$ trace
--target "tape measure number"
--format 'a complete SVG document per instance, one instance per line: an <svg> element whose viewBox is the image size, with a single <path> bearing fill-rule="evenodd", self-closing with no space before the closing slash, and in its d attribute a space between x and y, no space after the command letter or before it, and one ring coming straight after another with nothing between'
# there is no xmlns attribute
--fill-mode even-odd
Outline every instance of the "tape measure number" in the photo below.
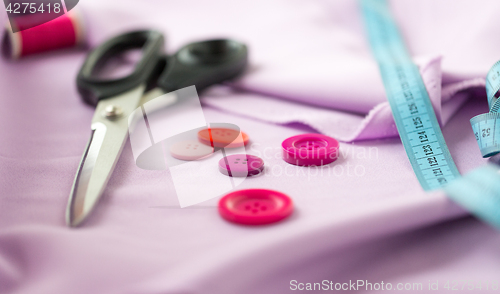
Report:
<svg viewBox="0 0 500 294"><path fill-rule="evenodd" d="M498 96L500 88L500 61L497 61L489 71L486 78L486 90L490 112L473 117L470 121L471 125L480 149L481 153L484 158L492 156L500 152L500 100Z"/></svg>
<svg viewBox="0 0 500 294"><path fill-rule="evenodd" d="M439 188L460 176L447 147L426 89L417 67L412 61L389 10L387 2L383 0L362 0L361 4L365 22L372 50L379 64L381 74L392 111L402 142L414 171L422 187L426 190Z"/></svg>

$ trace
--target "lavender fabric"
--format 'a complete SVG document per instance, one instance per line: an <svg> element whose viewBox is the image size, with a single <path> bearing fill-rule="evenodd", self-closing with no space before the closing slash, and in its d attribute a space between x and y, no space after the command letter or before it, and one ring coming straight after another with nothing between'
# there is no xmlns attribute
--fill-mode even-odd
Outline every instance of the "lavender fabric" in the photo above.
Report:
<svg viewBox="0 0 500 294"><path fill-rule="evenodd" d="M156 27L166 33L169 53L190 41L215 37L233 37L250 44L251 68L246 75L232 84L215 87L203 95L205 115L209 122L235 123L252 138L246 153L261 157L267 166L262 174L245 180L238 188L263 188L281 191L294 199L295 211L289 219L273 225L258 227L241 226L226 222L217 213L217 199L181 210L168 171L146 171L135 166L131 146L127 144L100 203L85 226L70 230L64 223L64 213L68 196L80 158L89 137L93 109L82 102L74 85L76 73L85 57L86 51L71 50L33 56L16 62L0 59L0 293L290 293L290 280L308 281L362 279L410 282L459 279L494 280L500 273L497 250L499 243L498 233L471 218L415 232L410 231L446 220L466 216L467 212L449 201L442 191L424 192L417 181L395 130L376 65L370 54L356 1L260 1L242 2L210 1L114 1L86 0L79 4L88 21L89 44L94 45L115 34L133 28ZM496 36L500 28L497 1L429 1L392 1L394 12L422 74L437 113L444 125L444 135L459 170L464 173L484 164L468 121L473 116L487 111L483 76L498 57ZM281 159L280 143L288 137L311 131L317 131L341 139L339 160L320 169L290 166Z"/></svg>

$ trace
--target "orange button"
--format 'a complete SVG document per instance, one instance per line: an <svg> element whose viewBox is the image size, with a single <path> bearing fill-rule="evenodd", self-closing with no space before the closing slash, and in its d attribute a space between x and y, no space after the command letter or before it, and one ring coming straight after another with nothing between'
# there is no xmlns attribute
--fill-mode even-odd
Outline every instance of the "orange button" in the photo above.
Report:
<svg viewBox="0 0 500 294"><path fill-rule="evenodd" d="M225 148L232 148L241 147L248 144L249 138L247 134L243 132L236 130L224 128L209 128L198 132L198 138L200 142L206 145L214 147Z"/></svg>

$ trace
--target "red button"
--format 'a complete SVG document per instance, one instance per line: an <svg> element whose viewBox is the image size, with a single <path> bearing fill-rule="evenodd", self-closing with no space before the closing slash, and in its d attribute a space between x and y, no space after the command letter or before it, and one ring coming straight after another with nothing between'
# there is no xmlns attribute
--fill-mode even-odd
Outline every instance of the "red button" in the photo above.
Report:
<svg viewBox="0 0 500 294"><path fill-rule="evenodd" d="M206 145L214 147L223 148L230 148L241 147L248 144L249 138L247 134L243 132L236 130L224 128L209 128L198 132L198 138L200 142Z"/></svg>
<svg viewBox="0 0 500 294"><path fill-rule="evenodd" d="M282 155L284 160L288 163L301 166L322 166L334 162L339 156L339 142L333 138L319 134L304 134L302 135L294 136L287 139L282 142L283 153Z"/></svg>
<svg viewBox="0 0 500 294"><path fill-rule="evenodd" d="M262 189L249 189L232 192L226 195L219 201L219 212L223 218L229 221L242 224L251 225L259 225L277 222L289 216L293 210L293 201L286 195L277 191Z"/></svg>

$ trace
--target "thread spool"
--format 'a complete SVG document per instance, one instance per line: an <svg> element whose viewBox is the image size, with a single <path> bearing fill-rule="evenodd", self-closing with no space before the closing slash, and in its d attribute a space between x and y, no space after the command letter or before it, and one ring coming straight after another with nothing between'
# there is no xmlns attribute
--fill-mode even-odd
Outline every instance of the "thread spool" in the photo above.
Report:
<svg viewBox="0 0 500 294"><path fill-rule="evenodd" d="M5 35L5 30L1 29L1 25L2 25L8 22L7 18L7 14L3 6L0 3L0 41L4 40L3 39L4 33Z"/></svg>
<svg viewBox="0 0 500 294"><path fill-rule="evenodd" d="M77 10L73 10L55 19L48 22L28 29L22 30L25 27L29 26L33 20L31 15L18 17L14 19L13 25L17 26L21 31L14 33L8 23L3 42L2 50L5 57L13 59L18 59L29 55L66 48L79 46L85 44L85 27L82 15Z"/></svg>

